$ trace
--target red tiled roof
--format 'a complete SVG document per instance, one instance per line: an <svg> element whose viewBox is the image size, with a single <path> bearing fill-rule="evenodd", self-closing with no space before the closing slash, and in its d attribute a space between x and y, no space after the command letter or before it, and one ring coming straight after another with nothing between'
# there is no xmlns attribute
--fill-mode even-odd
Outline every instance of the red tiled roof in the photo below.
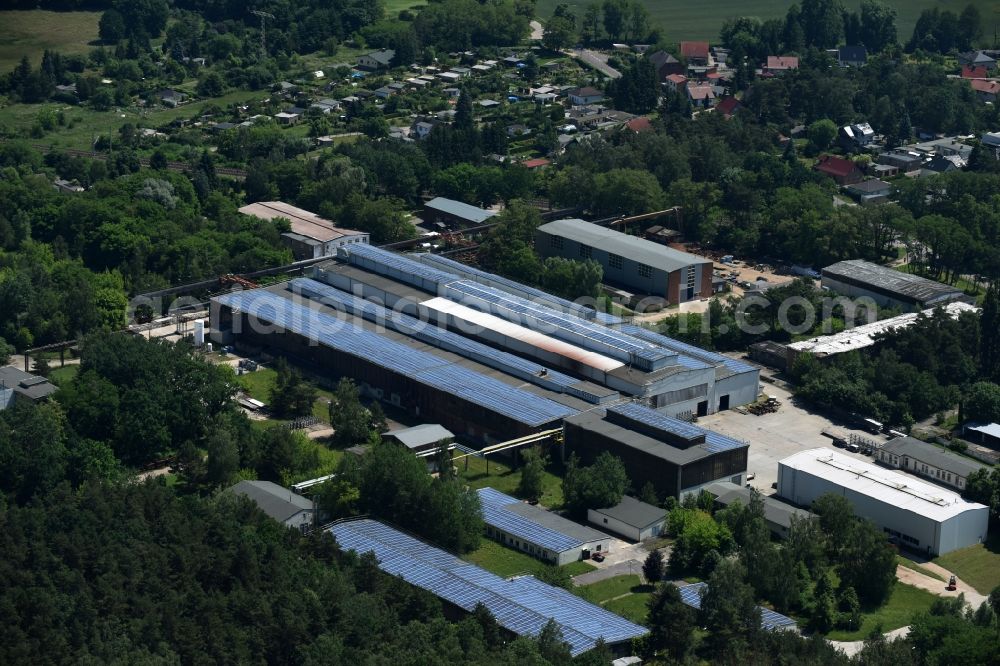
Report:
<svg viewBox="0 0 1000 666"><path fill-rule="evenodd" d="M969 81L971 86L975 91L991 94L996 94L1000 93L1000 82L992 80L977 79L973 79Z"/></svg>
<svg viewBox="0 0 1000 666"><path fill-rule="evenodd" d="M799 61L798 57L790 56L768 56L767 61L767 69L774 70L784 70L797 69L799 66Z"/></svg>
<svg viewBox="0 0 1000 666"><path fill-rule="evenodd" d="M703 58L707 59L709 52L709 42L680 42L680 51L682 56L686 58Z"/></svg>
<svg viewBox="0 0 1000 666"><path fill-rule="evenodd" d="M988 69L984 66L976 66L964 65L962 68L961 78L986 78L988 75Z"/></svg>
<svg viewBox="0 0 1000 666"><path fill-rule="evenodd" d="M704 99L714 99L715 97L713 89L710 85L700 85L696 86L688 86L687 90L690 98L695 100Z"/></svg>
<svg viewBox="0 0 1000 666"><path fill-rule="evenodd" d="M529 169L537 168L551 164L550 160L543 158L535 158L527 160L521 162L521 165Z"/></svg>
<svg viewBox="0 0 1000 666"><path fill-rule="evenodd" d="M687 77L680 74L672 74L668 76L665 79L679 85L687 81Z"/></svg>
<svg viewBox="0 0 1000 666"><path fill-rule="evenodd" d="M741 105L740 101L736 98L732 96L726 96L716 105L716 111L728 117L734 114L735 112Z"/></svg>
<svg viewBox="0 0 1000 666"><path fill-rule="evenodd" d="M856 164L849 160L829 155L823 155L816 165L816 170L834 176L845 177L849 175L857 169Z"/></svg>
<svg viewBox="0 0 1000 666"><path fill-rule="evenodd" d="M628 129L637 133L654 130L648 118L642 117L630 119L625 125Z"/></svg>

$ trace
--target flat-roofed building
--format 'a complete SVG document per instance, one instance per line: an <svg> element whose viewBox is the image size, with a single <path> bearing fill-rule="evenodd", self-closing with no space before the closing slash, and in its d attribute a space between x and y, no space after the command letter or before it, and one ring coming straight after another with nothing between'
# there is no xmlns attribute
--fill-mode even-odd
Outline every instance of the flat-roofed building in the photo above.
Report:
<svg viewBox="0 0 1000 666"><path fill-rule="evenodd" d="M793 518L806 520L814 516L811 512L791 505L773 496L762 496L765 521L772 533L781 538L787 538ZM704 489L715 497L716 504L723 507L727 507L733 504L748 505L751 499L753 491L745 486L739 486L730 482L718 482L709 485Z"/></svg>
<svg viewBox="0 0 1000 666"><path fill-rule="evenodd" d="M369 243L369 233L336 227L332 222L309 211L281 202L257 202L241 207L238 212L268 221L278 218L288 219L291 224L291 230L282 234L282 239L291 249L296 259L301 260L334 255L339 247L356 243Z"/></svg>
<svg viewBox="0 0 1000 666"><path fill-rule="evenodd" d="M555 565L562 565L588 558L594 553L608 553L612 537L589 527L573 522L557 514L514 498L487 486L478 490L487 536L506 546Z"/></svg>
<svg viewBox="0 0 1000 666"><path fill-rule="evenodd" d="M639 500L626 494L619 503L612 507L592 509L588 509L588 522L614 533L636 542L658 536L664 531L666 523L666 511L662 508Z"/></svg>
<svg viewBox="0 0 1000 666"><path fill-rule="evenodd" d="M881 306L901 308L905 311L920 310L963 299L964 295L961 289L915 275L863 260L842 261L822 269L822 286L847 297L869 297Z"/></svg>
<svg viewBox="0 0 1000 666"><path fill-rule="evenodd" d="M602 265L605 281L613 285L662 298L670 305L701 298L709 298L712 294L712 260L682 252L658 243L616 231L578 219L564 219L541 225L536 232L535 249L544 257L555 256L578 260L591 259Z"/></svg>
<svg viewBox="0 0 1000 666"><path fill-rule="evenodd" d="M858 516L868 519L906 548L935 556L980 543L987 537L989 507L966 501L957 493L842 454L831 449L818 448L799 452L780 461L778 471L778 495L799 506L808 506L824 494L832 493L848 500Z"/></svg>
<svg viewBox="0 0 1000 666"><path fill-rule="evenodd" d="M745 483L749 444L665 415L641 405L630 403L608 407L603 414L598 410L588 410L564 420L564 439L567 453L576 453L584 464L592 463L602 452L607 451L620 458L625 466L633 487L641 487L651 482L660 496L672 496L679 499L686 495L696 493L713 482L724 480L740 485Z"/></svg>
<svg viewBox="0 0 1000 666"><path fill-rule="evenodd" d="M886 465L928 478L937 483L950 486L960 490L965 489L969 475L981 469L990 469L986 465L938 446L910 437L901 437L890 440L880 447L876 454L876 460Z"/></svg>

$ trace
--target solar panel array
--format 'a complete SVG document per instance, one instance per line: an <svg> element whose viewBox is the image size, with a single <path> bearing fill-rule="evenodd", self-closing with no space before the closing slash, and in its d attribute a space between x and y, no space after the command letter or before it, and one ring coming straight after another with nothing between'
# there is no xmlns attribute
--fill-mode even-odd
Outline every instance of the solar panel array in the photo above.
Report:
<svg viewBox="0 0 1000 666"><path fill-rule="evenodd" d="M440 391L450 394L531 427L538 427L577 413L573 409L473 371L447 360L363 329L331 315L317 311L264 290L254 290L227 294L213 299L221 304L246 313L257 319L305 337L330 348L352 355Z"/></svg>
<svg viewBox="0 0 1000 666"><path fill-rule="evenodd" d="M347 259L348 263L436 294L442 285L457 280L459 276L426 265L402 255L369 245L360 243L338 248L338 257Z"/></svg>
<svg viewBox="0 0 1000 666"><path fill-rule="evenodd" d="M449 283L444 288L443 295L450 300L466 305L484 303L491 313L517 324L538 330L562 340L580 345L591 351L599 352L649 371L661 368L676 362L676 353L573 315L557 311L503 291L466 280Z"/></svg>
<svg viewBox="0 0 1000 666"><path fill-rule="evenodd" d="M418 255L420 261L444 270L502 290L534 300L563 311L572 313L585 319L592 319L604 324L617 324L622 322L621 318L609 313L604 313L518 282L461 263L442 256L427 253Z"/></svg>
<svg viewBox="0 0 1000 666"><path fill-rule="evenodd" d="M548 585L530 576L506 580L376 521L361 519L333 525L329 529L344 550L374 553L382 570L392 575L398 575L408 582L431 592L443 599L469 612L482 602L502 626L519 635L536 636L550 619L557 621L574 657L592 648L600 637L608 644L620 643L647 634L648 630L559 588Z"/></svg>
<svg viewBox="0 0 1000 666"><path fill-rule="evenodd" d="M581 546L584 542L577 538L541 525L508 509L512 505L521 504L520 500L509 496L492 488L480 488L478 492L483 513L484 523L500 530L511 536L557 553Z"/></svg>
<svg viewBox="0 0 1000 666"><path fill-rule="evenodd" d="M636 325L627 324L620 327L621 331L640 339L655 344L683 355L689 356L713 365L722 365L735 374L739 374L758 370L755 366L736 359L682 342Z"/></svg>
<svg viewBox="0 0 1000 666"><path fill-rule="evenodd" d="M761 627L766 630L771 631L778 629L793 628L797 626L796 622L790 618L765 607L758 606L761 616ZM687 585L679 586L679 591L682 602L691 607L700 610L702 601L702 590L707 590L707 583L701 582Z"/></svg>
<svg viewBox="0 0 1000 666"><path fill-rule="evenodd" d="M296 278L288 284L292 292L379 324L437 347L463 356L548 389L578 397L594 404L609 401L617 396L600 396L580 387L581 381L510 353L502 351L403 313L397 312L330 286L308 278Z"/></svg>
<svg viewBox="0 0 1000 666"><path fill-rule="evenodd" d="M607 411L641 423L657 430L676 435L685 439L693 439L701 435L705 435L705 443L698 445L711 453L715 453L747 447L747 443L666 415L645 406L633 403L626 403L609 407Z"/></svg>

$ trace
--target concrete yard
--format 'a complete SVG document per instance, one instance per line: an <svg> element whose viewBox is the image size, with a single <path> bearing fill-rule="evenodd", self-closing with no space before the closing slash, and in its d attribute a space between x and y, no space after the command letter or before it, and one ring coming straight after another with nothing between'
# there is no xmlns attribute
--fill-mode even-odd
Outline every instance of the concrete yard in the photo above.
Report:
<svg viewBox="0 0 1000 666"><path fill-rule="evenodd" d="M863 431L850 428L794 404L791 393L786 389L764 382L763 392L778 399L782 403L777 412L760 416L730 410L699 418L696 424L735 438L749 441L748 472L756 475L750 484L765 494L775 493L771 486L777 481L777 462L800 451L820 447L834 448L831 439L822 434L823 428L831 428L847 434L857 434L870 439L885 441L885 436L875 436ZM852 453L844 449L836 449L842 454L870 462L872 457L857 453Z"/></svg>

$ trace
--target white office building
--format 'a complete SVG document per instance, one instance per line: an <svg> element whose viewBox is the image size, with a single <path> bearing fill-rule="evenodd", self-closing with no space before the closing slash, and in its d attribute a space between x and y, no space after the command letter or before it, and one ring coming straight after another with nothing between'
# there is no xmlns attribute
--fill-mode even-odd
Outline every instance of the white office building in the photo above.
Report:
<svg viewBox="0 0 1000 666"><path fill-rule="evenodd" d="M955 492L842 454L831 449L819 448L800 452L779 462L778 477L778 495L800 506L807 506L824 494L831 493L845 497L852 505L857 515L869 519L888 534L898 539L901 546L935 556L982 542L987 534L989 509L984 505L968 502Z"/></svg>

